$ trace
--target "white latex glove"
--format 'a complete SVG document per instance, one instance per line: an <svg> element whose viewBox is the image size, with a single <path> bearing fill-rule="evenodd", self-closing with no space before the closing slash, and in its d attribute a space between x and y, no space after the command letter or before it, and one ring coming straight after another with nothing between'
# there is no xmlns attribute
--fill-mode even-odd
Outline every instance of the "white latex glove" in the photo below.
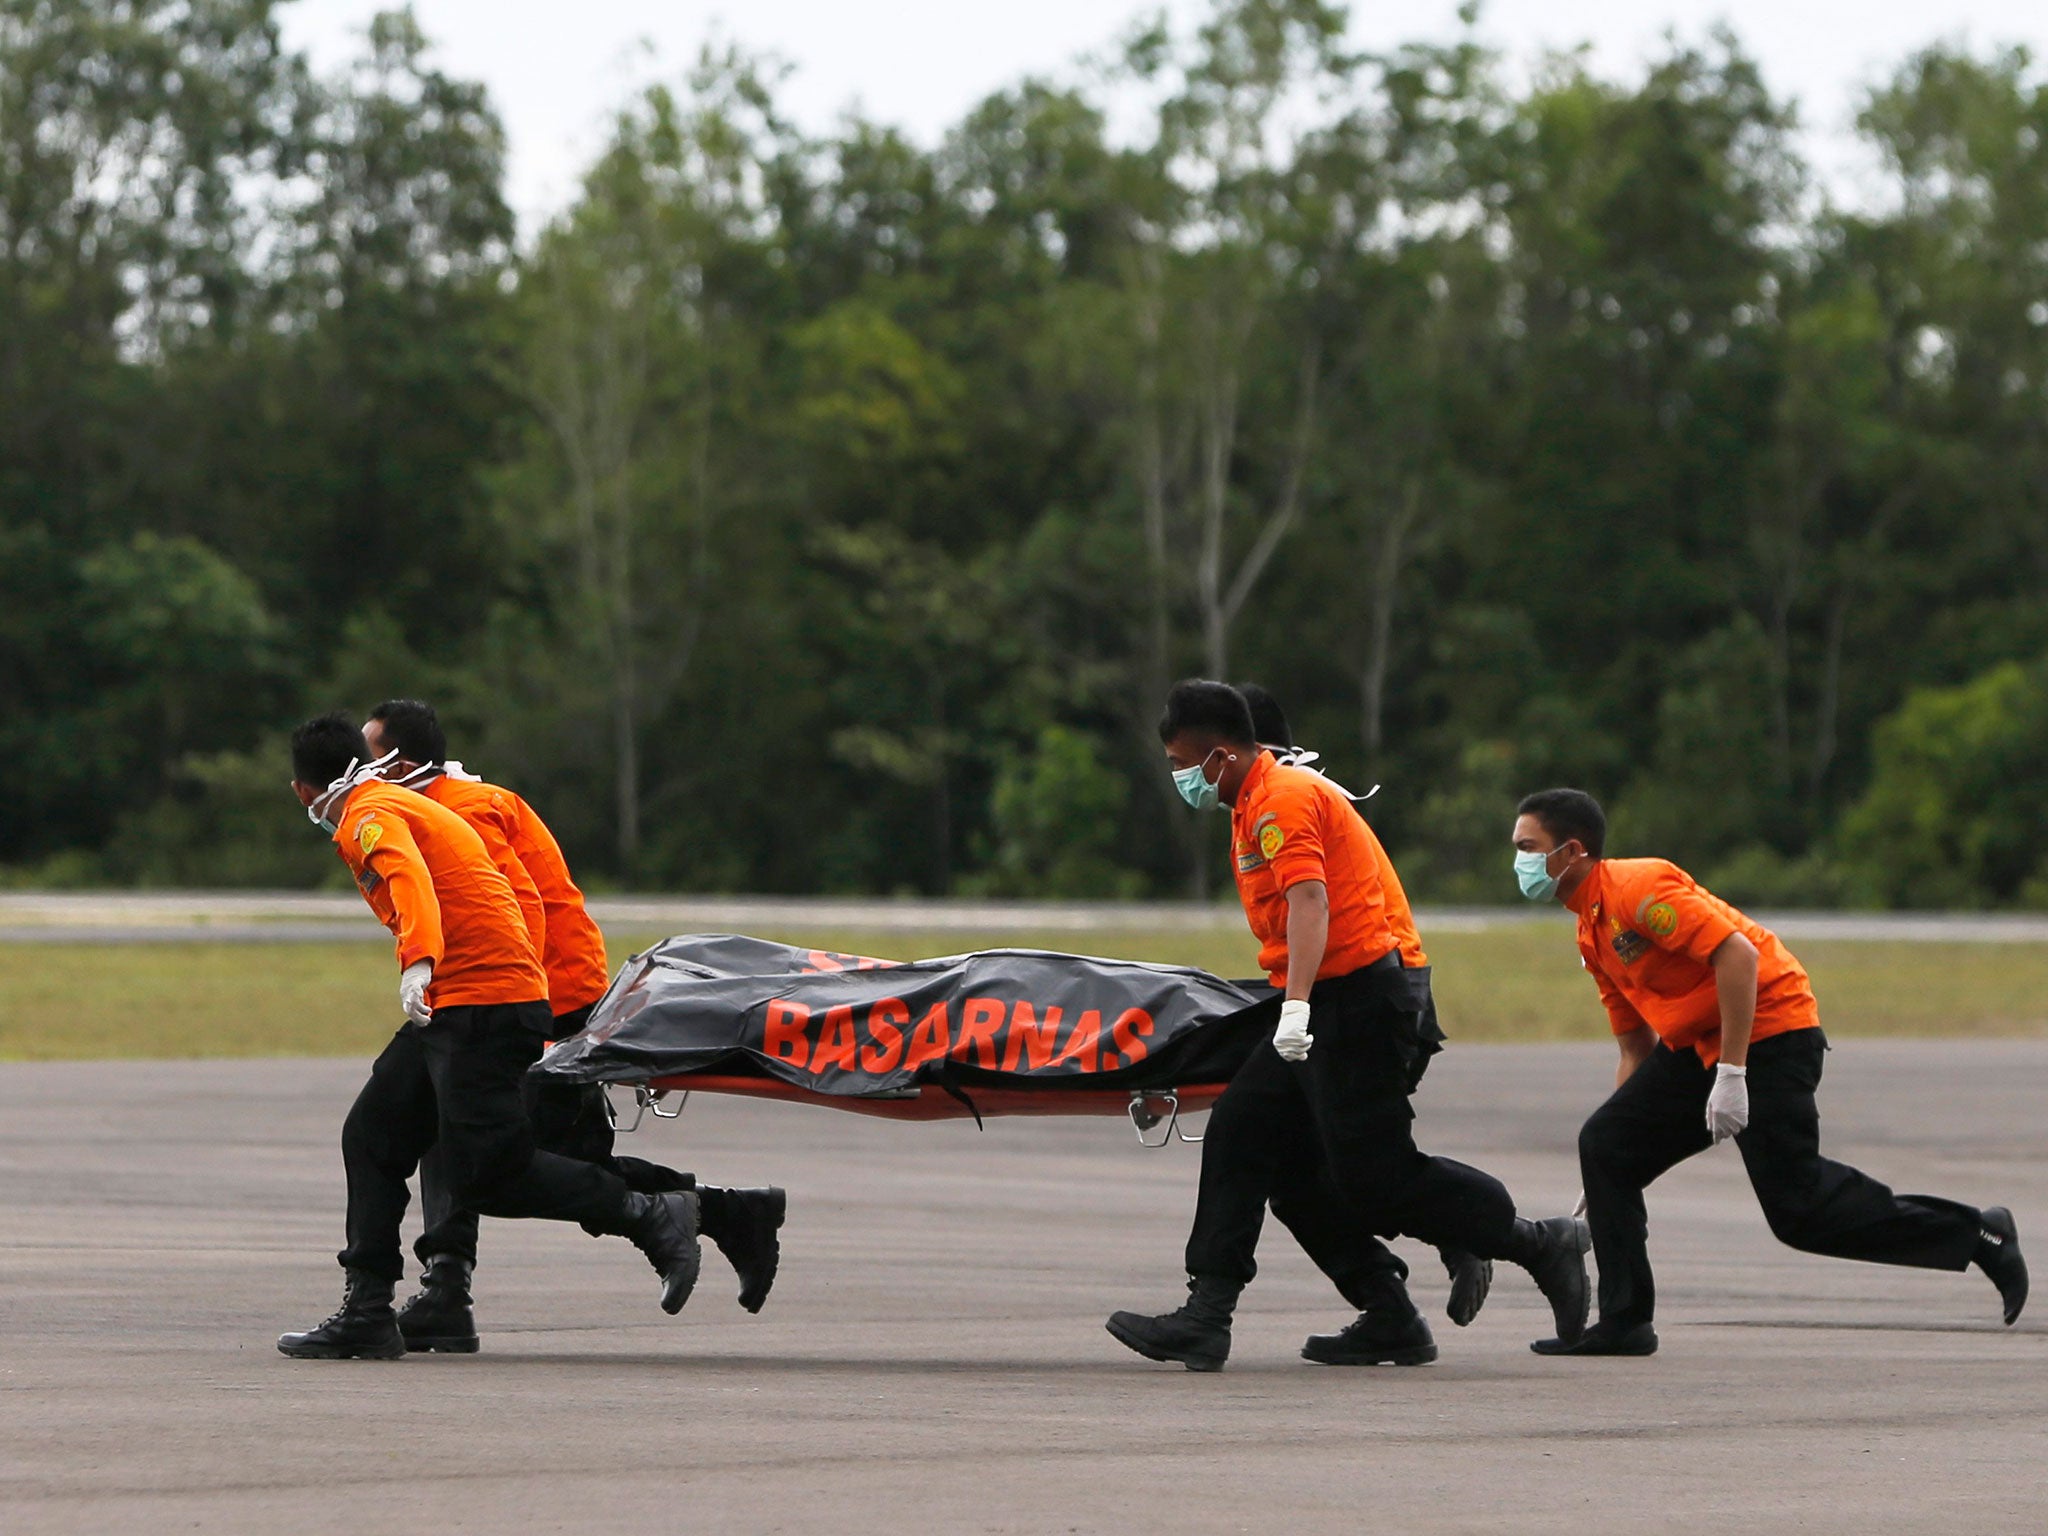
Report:
<svg viewBox="0 0 2048 1536"><path fill-rule="evenodd" d="M399 981L399 996L405 1014L411 1019L423 1025L431 1022L432 1010L427 1001L427 992L432 976L432 962L427 960L419 960L404 968Z"/></svg>
<svg viewBox="0 0 2048 1536"><path fill-rule="evenodd" d="M1289 1000L1282 1003L1279 1023L1273 1041L1274 1049L1285 1061L1298 1062L1305 1060L1310 1051L1311 1039L1308 1029L1311 1005L1305 1000Z"/></svg>
<svg viewBox="0 0 2048 1536"><path fill-rule="evenodd" d="M1749 1099L1746 1081L1746 1067L1720 1062L1706 1108L1705 1123L1715 1145L1731 1138L1746 1128L1749 1118Z"/></svg>

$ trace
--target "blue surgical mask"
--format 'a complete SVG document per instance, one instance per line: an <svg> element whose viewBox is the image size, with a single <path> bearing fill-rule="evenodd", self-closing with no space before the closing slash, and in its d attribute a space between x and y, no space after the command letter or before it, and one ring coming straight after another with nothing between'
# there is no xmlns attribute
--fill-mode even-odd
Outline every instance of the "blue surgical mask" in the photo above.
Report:
<svg viewBox="0 0 2048 1536"><path fill-rule="evenodd" d="M1544 901L1555 895L1558 881L1548 873L1549 853L1534 851L1517 851L1514 862L1514 868L1522 894L1532 901Z"/></svg>

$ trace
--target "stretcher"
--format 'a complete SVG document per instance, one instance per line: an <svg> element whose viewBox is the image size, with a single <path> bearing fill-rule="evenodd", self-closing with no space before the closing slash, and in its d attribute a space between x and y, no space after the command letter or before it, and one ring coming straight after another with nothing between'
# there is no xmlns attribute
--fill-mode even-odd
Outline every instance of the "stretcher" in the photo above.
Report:
<svg viewBox="0 0 2048 1536"><path fill-rule="evenodd" d="M1195 1140L1179 1117L1211 1106L1251 1049L1270 1036L1276 1006L1270 996L1196 969L1031 950L993 950L907 963L792 946L736 935L688 935L664 941L628 960L579 1035L551 1046L536 1070L558 1078L632 1089L631 1131L647 1115L672 1118L693 1092L735 1095L909 1121L1024 1115L1128 1116L1145 1146Z"/></svg>

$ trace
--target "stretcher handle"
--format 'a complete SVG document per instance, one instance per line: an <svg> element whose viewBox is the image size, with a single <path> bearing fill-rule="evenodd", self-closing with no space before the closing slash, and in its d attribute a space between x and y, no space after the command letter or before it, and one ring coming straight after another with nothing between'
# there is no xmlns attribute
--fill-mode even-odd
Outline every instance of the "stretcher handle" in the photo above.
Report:
<svg viewBox="0 0 2048 1536"><path fill-rule="evenodd" d="M611 1084L602 1086L607 1115L615 1132L628 1135L636 1132L650 1113L658 1119L671 1120L679 1118L687 1104L689 1092L685 1090L677 1100L673 1109L665 1110L660 1106L670 1090L651 1089L645 1085L636 1085L634 1089L635 1114L631 1124L621 1125L619 1112L611 1094Z"/></svg>
<svg viewBox="0 0 2048 1536"><path fill-rule="evenodd" d="M1176 1088L1162 1091L1133 1090L1127 1109L1141 1145L1151 1149L1160 1149L1176 1138L1184 1144L1200 1145L1204 1135L1190 1135L1179 1123L1180 1102ZM1156 1140L1148 1138L1148 1133L1162 1125ZM1152 1107L1155 1101L1165 1105L1163 1112Z"/></svg>

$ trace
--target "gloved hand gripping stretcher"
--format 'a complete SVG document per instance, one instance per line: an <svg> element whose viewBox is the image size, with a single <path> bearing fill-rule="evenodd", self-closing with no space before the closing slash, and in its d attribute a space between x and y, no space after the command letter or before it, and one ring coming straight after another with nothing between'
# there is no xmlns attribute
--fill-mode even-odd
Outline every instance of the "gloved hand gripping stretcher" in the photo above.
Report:
<svg viewBox="0 0 2048 1536"><path fill-rule="evenodd" d="M1162 1144L1178 1127L1178 1112L1208 1107L1252 1050L1272 1038L1278 1002L1196 969L1027 950L997 950L904 963L802 949L741 936L701 935L669 939L627 961L579 1035L553 1045L534 1070L574 1082L633 1085L642 1108L667 1117L660 1100L667 1092L715 1092L802 1102L909 1121L994 1115L1128 1114L1149 1146Z"/></svg>

